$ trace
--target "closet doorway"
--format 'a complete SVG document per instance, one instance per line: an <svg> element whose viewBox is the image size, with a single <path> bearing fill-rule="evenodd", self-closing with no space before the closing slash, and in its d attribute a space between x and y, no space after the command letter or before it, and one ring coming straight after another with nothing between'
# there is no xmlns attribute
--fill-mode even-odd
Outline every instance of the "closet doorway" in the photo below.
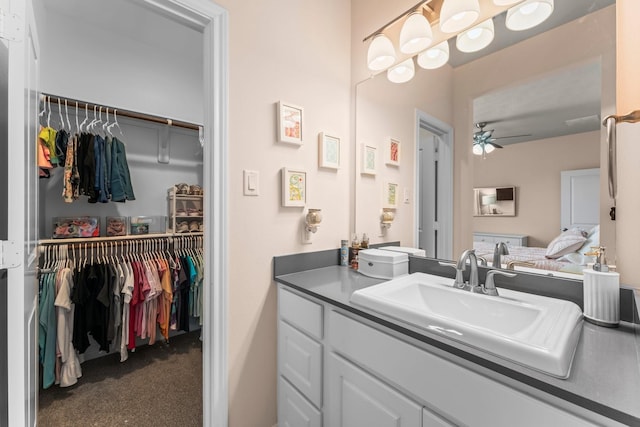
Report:
<svg viewBox="0 0 640 427"><path fill-rule="evenodd" d="M38 382L36 294L35 273L38 259L37 240L43 238L49 218L43 217L44 207L39 205L38 181L33 150L35 126L41 106L39 92L43 91L66 97L149 114L194 122L202 125L202 182L205 192L203 207L205 212L204 229L205 278L203 289L203 425L227 425L226 309L227 265L226 205L227 85L227 12L208 0L161 0L93 2L77 0L9 0L9 10L17 16L24 17L24 35L9 43L9 79L10 83L9 140L22 142L8 145L10 159L7 205L16 207L9 212L9 244L17 249L14 258L21 257L21 262L8 268L8 300L18 302L8 306L8 341L12 344L7 350L9 372L8 425L34 425L36 421ZM117 9L105 14L102 8L138 7L141 11L132 37L140 47L149 42L149 23L161 17L200 34L201 70L200 99L181 99L181 95L166 95L182 79L188 79L189 75L177 74L143 96L130 96L157 76L146 74L132 76L126 66L137 59L125 52L108 51L121 39L124 23L132 18L125 11ZM101 32L101 27L83 31L81 24L97 19L109 19L105 25L112 28L113 44L89 45L87 49L72 49L67 45L42 43L56 26L63 26L67 34L88 43L93 32ZM74 22L51 21L46 8L72 3L70 10L86 14ZM201 119L189 117L177 106L184 101L199 105ZM53 54L63 58L59 63L44 62L43 46L56 50ZM96 79L98 66L111 71L106 78ZM174 102L173 109L162 110L162 106ZM82 68L82 73L76 74L74 68ZM97 55L102 55L99 61L94 60ZM91 9L94 2L99 9Z"/></svg>

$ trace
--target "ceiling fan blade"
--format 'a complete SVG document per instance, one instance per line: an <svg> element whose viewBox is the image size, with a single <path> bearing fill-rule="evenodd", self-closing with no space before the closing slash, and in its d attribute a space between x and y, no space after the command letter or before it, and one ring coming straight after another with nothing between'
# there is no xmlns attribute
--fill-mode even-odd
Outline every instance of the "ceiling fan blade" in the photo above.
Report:
<svg viewBox="0 0 640 427"><path fill-rule="evenodd" d="M494 132L494 129L490 129L492 130L489 130L481 132L481 135L483 139L486 139L491 137L493 132Z"/></svg>
<svg viewBox="0 0 640 427"><path fill-rule="evenodd" d="M532 136L532 134L524 134L520 135L516 135L504 136L491 138L494 139L503 139L512 138L523 137Z"/></svg>
<svg viewBox="0 0 640 427"><path fill-rule="evenodd" d="M500 148L500 149L504 147L500 145L493 142L491 142L487 141L486 144L494 146L496 148Z"/></svg>

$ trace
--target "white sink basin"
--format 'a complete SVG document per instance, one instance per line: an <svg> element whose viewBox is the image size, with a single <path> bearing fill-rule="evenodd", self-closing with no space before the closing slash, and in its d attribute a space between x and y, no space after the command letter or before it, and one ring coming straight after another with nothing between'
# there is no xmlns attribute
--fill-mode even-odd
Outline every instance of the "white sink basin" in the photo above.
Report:
<svg viewBox="0 0 640 427"><path fill-rule="evenodd" d="M453 279L421 273L415 273L353 292L351 302L443 335L517 363L560 378L567 378L582 326L582 313L579 307L572 302L504 289L499 289L500 296L496 297L473 293L453 288Z"/></svg>

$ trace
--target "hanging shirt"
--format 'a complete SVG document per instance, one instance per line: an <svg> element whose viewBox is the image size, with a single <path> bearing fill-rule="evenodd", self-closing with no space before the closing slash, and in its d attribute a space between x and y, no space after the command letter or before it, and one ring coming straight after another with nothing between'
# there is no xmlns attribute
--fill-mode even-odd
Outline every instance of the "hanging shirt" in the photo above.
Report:
<svg viewBox="0 0 640 427"><path fill-rule="evenodd" d="M55 273L48 273L43 276L41 296L39 307L39 339L40 360L42 367L43 388L46 389L53 385L55 381L56 349L57 334L56 325L56 314L54 305L55 297Z"/></svg>
<svg viewBox="0 0 640 427"><path fill-rule="evenodd" d="M67 387L77 383L78 378L82 376L82 372L79 361L72 343L74 315L74 306L71 300L71 294L73 286L73 276L72 271L68 268L63 268L57 276L59 288L55 301L57 316L57 346L59 351L60 365L60 376L59 383L61 387Z"/></svg>

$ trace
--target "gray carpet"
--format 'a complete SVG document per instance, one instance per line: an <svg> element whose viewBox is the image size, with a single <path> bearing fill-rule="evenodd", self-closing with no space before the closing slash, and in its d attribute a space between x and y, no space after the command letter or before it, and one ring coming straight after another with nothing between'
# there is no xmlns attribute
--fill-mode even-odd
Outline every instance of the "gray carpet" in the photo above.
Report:
<svg viewBox="0 0 640 427"><path fill-rule="evenodd" d="M49 426L201 426L202 419L202 345L199 339L200 330L171 338L169 344L162 343L139 347L124 364L119 361L119 354L111 354L82 364L83 375L73 387L63 388L55 385L46 390L40 390L39 399L38 426Z"/></svg>

